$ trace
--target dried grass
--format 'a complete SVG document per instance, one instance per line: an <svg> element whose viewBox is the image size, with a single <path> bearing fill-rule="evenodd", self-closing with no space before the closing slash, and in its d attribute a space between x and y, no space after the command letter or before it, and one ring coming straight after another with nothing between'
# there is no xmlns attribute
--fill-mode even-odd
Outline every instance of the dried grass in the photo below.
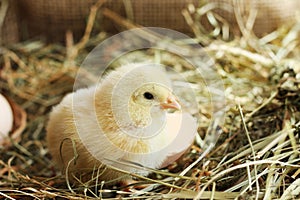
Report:
<svg viewBox="0 0 300 200"><path fill-rule="evenodd" d="M71 32L66 35L66 47L58 44L45 44L38 41L28 41L1 49L3 67L1 71L0 88L1 92L7 94L26 110L28 117L27 126L19 143L13 142L11 148L0 148L0 196L7 199L21 199L25 198L42 199L60 198L71 199L90 199L99 198L120 199L186 199L194 198L205 199L296 199L300 197L299 179L300 167L299 163L300 103L300 56L299 38L300 24L296 24L292 27L282 27L262 38L256 38L250 29L243 29L241 37L231 37L226 23L219 29L224 31L208 33L195 22L200 12L195 12L198 8L189 7L182 13L194 32L196 40L204 46L204 50L214 59L217 70L225 85L226 103L226 113L225 124L221 127L210 127L210 115L205 106L201 107L199 133L203 139L205 133L214 134L221 133L216 145L207 145L207 149L201 149L199 145L203 142L199 136L192 149L176 163L163 170L153 170L152 176L146 177L130 174L137 179L136 185L148 185L144 189L138 190L133 187L107 186L102 181L95 185L82 184L78 186L69 184L63 175L55 171L45 143L45 126L48 114L52 106L58 103L66 93L72 91L74 79L77 70L90 49L107 37L105 32L92 37L89 36L93 23L93 18L101 2L92 9L85 37L77 44L73 44ZM189 65L170 53L163 53L158 56L160 61L175 68L197 87L198 80L191 70ZM118 25L126 29L138 27L105 8L102 13ZM152 58L158 55L152 51L135 52L140 56ZM196 89L199 100L204 92ZM132 59L129 54L125 59ZM150 33L144 33L146 38ZM214 17L212 12L209 17Z"/></svg>

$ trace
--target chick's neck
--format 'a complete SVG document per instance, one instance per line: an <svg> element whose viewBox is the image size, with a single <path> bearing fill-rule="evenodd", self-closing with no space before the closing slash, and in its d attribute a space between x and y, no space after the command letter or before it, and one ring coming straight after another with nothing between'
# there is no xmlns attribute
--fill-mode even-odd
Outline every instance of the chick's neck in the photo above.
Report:
<svg viewBox="0 0 300 200"><path fill-rule="evenodd" d="M134 125L137 128L141 128L147 126L151 123L151 116L150 112L151 108L139 105L133 102L128 104L128 111L130 119L128 120L130 120L132 124L130 125Z"/></svg>

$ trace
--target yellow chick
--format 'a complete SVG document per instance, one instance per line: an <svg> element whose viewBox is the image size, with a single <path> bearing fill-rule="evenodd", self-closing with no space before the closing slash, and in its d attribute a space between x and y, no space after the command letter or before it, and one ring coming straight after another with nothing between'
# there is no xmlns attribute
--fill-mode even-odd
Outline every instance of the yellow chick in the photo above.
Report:
<svg viewBox="0 0 300 200"><path fill-rule="evenodd" d="M171 92L171 83L165 71L160 67L149 64L129 64L121 67L111 72L98 84L92 87L78 90L66 96L61 103L53 108L47 127L47 140L49 150L57 167L68 169L68 173L75 175L91 174L97 170L101 180L124 179L128 178L121 173L105 167L109 165L133 173L148 175L149 171L142 167L153 168L158 168L166 166L178 158L191 144L197 132L197 125L195 120L191 115L181 112L181 107L176 96ZM170 109L179 111L171 113Z"/></svg>

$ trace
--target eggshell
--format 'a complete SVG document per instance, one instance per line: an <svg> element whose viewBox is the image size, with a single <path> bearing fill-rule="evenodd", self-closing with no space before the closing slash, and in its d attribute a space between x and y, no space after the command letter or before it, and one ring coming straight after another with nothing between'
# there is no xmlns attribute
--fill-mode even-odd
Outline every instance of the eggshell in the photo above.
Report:
<svg viewBox="0 0 300 200"><path fill-rule="evenodd" d="M13 125L13 112L11 107L9 103L4 96L0 94L0 141L7 137L9 133L12 129Z"/></svg>
<svg viewBox="0 0 300 200"><path fill-rule="evenodd" d="M161 165L160 168L162 168L166 167L177 160L178 159L189 149L193 143L194 140L197 133L197 123L195 119L189 114L185 113L172 113L167 115L167 119L166 132L168 134L172 141L169 145L167 151L171 153L169 155ZM175 137L174 139L174 133L177 133Z"/></svg>

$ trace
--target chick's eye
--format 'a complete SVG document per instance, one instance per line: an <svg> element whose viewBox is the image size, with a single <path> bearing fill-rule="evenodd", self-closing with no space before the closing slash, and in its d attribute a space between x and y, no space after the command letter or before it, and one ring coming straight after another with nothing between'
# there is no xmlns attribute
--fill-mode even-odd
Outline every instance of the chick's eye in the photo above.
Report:
<svg viewBox="0 0 300 200"><path fill-rule="evenodd" d="M145 98L149 100L155 99L154 98L153 94L149 93L151 92L146 92L143 94L144 98Z"/></svg>

